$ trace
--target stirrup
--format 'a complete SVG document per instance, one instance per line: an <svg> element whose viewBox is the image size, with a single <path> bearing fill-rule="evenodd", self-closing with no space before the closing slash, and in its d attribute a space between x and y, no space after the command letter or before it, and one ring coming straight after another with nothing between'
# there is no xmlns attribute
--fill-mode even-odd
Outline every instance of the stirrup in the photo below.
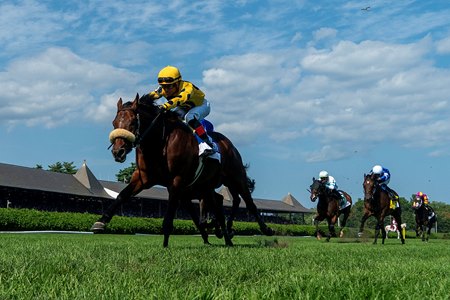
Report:
<svg viewBox="0 0 450 300"><path fill-rule="evenodd" d="M204 149L201 155L199 156L205 157L209 156L215 153L216 152L212 149Z"/></svg>

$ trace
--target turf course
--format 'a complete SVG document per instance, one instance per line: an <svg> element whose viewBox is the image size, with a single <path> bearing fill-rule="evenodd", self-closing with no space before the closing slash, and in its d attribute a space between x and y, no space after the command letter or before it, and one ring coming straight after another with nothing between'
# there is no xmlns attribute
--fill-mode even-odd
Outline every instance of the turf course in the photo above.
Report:
<svg viewBox="0 0 450 300"><path fill-rule="evenodd" d="M353 239L342 240L334 239L329 243L312 238L292 237L237 237L233 239L235 246L230 248L225 247L222 240L211 237L212 246L203 245L200 236L171 236L169 249L162 249L162 236L126 235L31 234L0 234L0 299L449 299L450 275L450 240L434 239L425 244L418 239L407 239L405 246L396 239L388 239L385 245L372 245L372 239L363 240Z"/></svg>

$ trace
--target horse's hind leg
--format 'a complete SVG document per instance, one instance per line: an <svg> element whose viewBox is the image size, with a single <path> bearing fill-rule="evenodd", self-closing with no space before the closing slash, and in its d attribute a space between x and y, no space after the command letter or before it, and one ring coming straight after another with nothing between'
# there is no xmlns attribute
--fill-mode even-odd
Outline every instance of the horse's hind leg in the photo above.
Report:
<svg viewBox="0 0 450 300"><path fill-rule="evenodd" d="M185 203L187 209L193 221L200 233L205 244L210 244L208 240L208 235L206 229L206 224L207 223L203 222L203 217L205 213L204 200L203 198L200 202L200 218L191 200L184 200L183 203Z"/></svg>
<svg viewBox="0 0 450 300"><path fill-rule="evenodd" d="M243 199L250 214L254 216L259 226L262 233L268 236L272 236L274 233L274 231L266 225L259 214L249 191L248 188L242 186L247 183L244 181L236 184L230 185L228 187L231 194L233 198L233 202L232 211L227 223L227 227L229 232L233 231L232 230L232 223L239 209L240 199L239 195L241 195Z"/></svg>
<svg viewBox="0 0 450 300"><path fill-rule="evenodd" d="M232 197L232 208L226 224L228 233L231 238L234 236L233 223L234 220L238 212L239 208L240 200L241 202L238 192L237 194L235 190L233 187L229 186L228 188Z"/></svg>
<svg viewBox="0 0 450 300"><path fill-rule="evenodd" d="M225 244L228 246L233 246L233 244L227 230L224 213L223 212L223 196L215 192L213 196L215 213L217 220L217 222L222 230L223 238L224 236Z"/></svg>
<svg viewBox="0 0 450 300"><path fill-rule="evenodd" d="M268 236L270 236L274 235L274 231L266 225L262 218L259 214L257 210L257 208L249 192L247 192L242 195L243 200L246 204L246 206L250 213L252 215L255 217L262 233Z"/></svg>

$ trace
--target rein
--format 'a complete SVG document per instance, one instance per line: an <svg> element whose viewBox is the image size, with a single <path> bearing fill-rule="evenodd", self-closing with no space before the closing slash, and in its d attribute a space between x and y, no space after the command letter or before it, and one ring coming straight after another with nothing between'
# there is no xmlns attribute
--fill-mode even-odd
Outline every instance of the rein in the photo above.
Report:
<svg viewBox="0 0 450 300"><path fill-rule="evenodd" d="M144 132L143 134L139 134L140 122L140 115L141 114L137 113L137 131L136 138L133 142L132 140L133 147L137 147L139 146L141 142L154 126L162 113L161 110L153 120L150 125ZM107 149L109 150L114 144L114 141L112 141L110 145ZM163 138L165 134L165 126L163 126L163 136L162 134Z"/></svg>
<svg viewBox="0 0 450 300"><path fill-rule="evenodd" d="M138 147L139 146L141 142L154 126L156 123L156 122L162 114L162 112L159 112L155 118L154 118L149 127L145 130L143 134L139 134L137 137L135 142L134 143L134 147ZM140 121L140 114L138 114L138 131L139 133ZM165 126L163 126L163 138L165 134Z"/></svg>

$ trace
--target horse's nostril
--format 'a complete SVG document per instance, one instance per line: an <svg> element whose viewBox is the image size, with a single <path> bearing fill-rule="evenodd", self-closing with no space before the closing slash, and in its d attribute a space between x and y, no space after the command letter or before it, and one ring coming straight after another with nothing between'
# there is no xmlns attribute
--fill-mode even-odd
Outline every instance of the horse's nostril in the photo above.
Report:
<svg viewBox="0 0 450 300"><path fill-rule="evenodd" d="M118 149L114 149L111 151L113 156L115 160L115 161L119 162L123 162L126 158L127 153L126 149L122 148Z"/></svg>

